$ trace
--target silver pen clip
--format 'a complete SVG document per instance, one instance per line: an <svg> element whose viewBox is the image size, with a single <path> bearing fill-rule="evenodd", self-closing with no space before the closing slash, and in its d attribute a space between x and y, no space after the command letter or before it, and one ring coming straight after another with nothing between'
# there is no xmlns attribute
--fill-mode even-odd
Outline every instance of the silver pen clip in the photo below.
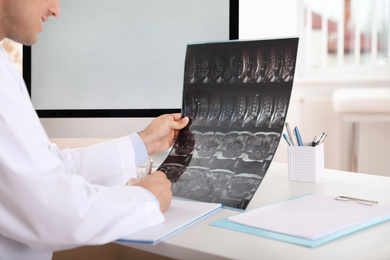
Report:
<svg viewBox="0 0 390 260"><path fill-rule="evenodd" d="M148 161L146 165L146 171L145 173L146 175L151 174L153 165L153 160L151 156L150 158L149 156Z"/></svg>

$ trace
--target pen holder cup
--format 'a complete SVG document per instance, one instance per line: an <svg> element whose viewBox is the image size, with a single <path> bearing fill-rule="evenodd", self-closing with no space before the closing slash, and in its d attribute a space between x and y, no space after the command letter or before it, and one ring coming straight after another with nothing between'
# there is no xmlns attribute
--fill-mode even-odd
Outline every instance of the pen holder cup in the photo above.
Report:
<svg viewBox="0 0 390 260"><path fill-rule="evenodd" d="M324 166L324 144L322 143L314 147L313 148L312 143L305 142L303 146L288 146L288 177L290 181L305 182L316 182L323 178Z"/></svg>

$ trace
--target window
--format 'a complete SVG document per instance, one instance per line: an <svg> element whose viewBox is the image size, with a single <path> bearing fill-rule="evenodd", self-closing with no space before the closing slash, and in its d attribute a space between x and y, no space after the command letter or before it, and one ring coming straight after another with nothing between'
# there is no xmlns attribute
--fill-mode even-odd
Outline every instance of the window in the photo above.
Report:
<svg viewBox="0 0 390 260"><path fill-rule="evenodd" d="M306 71L316 71L333 68L336 72L355 72L361 70L367 73L389 71L390 66L389 39L389 22L390 0L304 0L302 5L304 17L302 23L300 44L303 45L303 61L301 65Z"/></svg>

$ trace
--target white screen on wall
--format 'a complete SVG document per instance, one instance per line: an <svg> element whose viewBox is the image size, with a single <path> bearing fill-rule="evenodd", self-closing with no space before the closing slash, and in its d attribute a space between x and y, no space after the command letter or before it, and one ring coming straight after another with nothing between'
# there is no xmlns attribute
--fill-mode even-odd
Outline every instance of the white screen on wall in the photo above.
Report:
<svg viewBox="0 0 390 260"><path fill-rule="evenodd" d="M70 0L60 1L61 13L60 18L52 18L44 24L44 29L38 36L38 42L32 48L31 95L35 109L162 109L181 108L185 51L188 43L216 41L224 41L229 39L229 0L223 0Z"/></svg>

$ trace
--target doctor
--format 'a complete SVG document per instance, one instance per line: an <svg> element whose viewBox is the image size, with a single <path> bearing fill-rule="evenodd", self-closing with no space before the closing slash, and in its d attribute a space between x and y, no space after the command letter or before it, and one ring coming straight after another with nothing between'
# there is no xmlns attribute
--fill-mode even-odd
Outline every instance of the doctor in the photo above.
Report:
<svg viewBox="0 0 390 260"><path fill-rule="evenodd" d="M110 242L142 229L164 222L162 212L169 207L172 195L170 182L163 172L155 172L141 179L135 179L135 169L147 159L148 155L163 151L172 146L176 135L188 122L188 117L182 119L180 114L163 115L157 118L142 132L81 149L59 150L55 145L50 143L30 101L24 82L5 57L0 48L0 259L51 259L53 251L67 249L79 246L101 244ZM35 44L37 35L42 29L42 22L47 21L50 16L57 18L60 14L59 0L0 0L0 41L5 37L26 45Z"/></svg>

